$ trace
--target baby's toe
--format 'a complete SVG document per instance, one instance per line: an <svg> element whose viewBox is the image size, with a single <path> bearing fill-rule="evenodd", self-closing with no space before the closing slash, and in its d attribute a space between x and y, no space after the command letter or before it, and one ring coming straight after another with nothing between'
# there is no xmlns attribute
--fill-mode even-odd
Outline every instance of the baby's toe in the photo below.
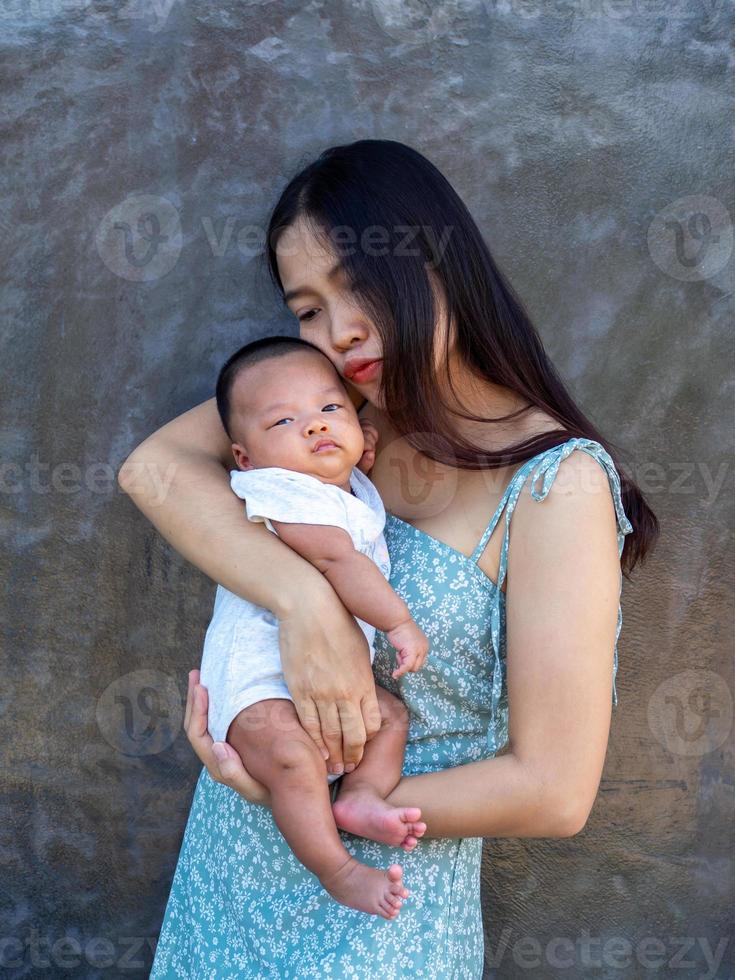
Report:
<svg viewBox="0 0 735 980"><path fill-rule="evenodd" d="M403 870L401 865L393 863L387 870L387 876L391 886L396 886L402 887L402 882ZM395 891L394 887L390 889Z"/></svg>
<svg viewBox="0 0 735 980"><path fill-rule="evenodd" d="M400 911L400 906L395 905L389 901L390 896L387 896L379 905L382 914L387 918L395 918Z"/></svg>

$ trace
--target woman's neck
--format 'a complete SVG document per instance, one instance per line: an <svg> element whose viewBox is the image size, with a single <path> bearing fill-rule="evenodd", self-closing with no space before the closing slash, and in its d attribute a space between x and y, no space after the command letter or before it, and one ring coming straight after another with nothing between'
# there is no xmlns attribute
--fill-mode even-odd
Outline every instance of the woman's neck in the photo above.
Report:
<svg viewBox="0 0 735 980"><path fill-rule="evenodd" d="M465 415L474 415L484 419L499 419L528 408L530 403L520 395L508 388L491 382L479 376L458 359L451 356L446 370L437 379L441 395L460 435L471 440L476 440L484 444L490 439L501 448L524 437L521 430L526 430L529 411L503 422L491 423L464 418Z"/></svg>

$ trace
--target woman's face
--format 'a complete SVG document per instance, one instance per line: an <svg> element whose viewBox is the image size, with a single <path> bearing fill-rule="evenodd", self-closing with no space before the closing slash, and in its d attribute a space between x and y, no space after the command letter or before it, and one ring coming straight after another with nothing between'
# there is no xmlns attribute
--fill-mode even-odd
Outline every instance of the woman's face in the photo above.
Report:
<svg viewBox="0 0 735 980"><path fill-rule="evenodd" d="M358 304L336 253L327 247L312 231L307 221L299 219L282 233L276 248L278 267L287 305L299 321L300 336L321 349L331 360L340 374L377 408L383 408L379 385L383 363L382 340L377 329ZM433 333L436 381L443 389L454 354L456 331L451 329L448 361L445 348L448 328L443 292L436 276L429 272L439 317Z"/></svg>
<svg viewBox="0 0 735 980"><path fill-rule="evenodd" d="M378 390L382 365L382 344L378 331L356 302L345 273L340 266L336 253L327 248L314 234L306 221L301 219L281 233L276 250L279 271L287 305L299 321L300 336L322 350L331 360L342 377L350 381L360 393L372 403L381 408Z"/></svg>

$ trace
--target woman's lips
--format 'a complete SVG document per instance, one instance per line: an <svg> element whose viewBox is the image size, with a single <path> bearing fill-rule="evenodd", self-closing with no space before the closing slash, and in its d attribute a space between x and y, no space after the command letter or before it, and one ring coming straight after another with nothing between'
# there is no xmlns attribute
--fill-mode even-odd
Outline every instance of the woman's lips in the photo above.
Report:
<svg viewBox="0 0 735 980"><path fill-rule="evenodd" d="M367 364L361 368L351 376L349 380L357 384L362 384L367 383L375 379L381 368L382 361L378 359Z"/></svg>

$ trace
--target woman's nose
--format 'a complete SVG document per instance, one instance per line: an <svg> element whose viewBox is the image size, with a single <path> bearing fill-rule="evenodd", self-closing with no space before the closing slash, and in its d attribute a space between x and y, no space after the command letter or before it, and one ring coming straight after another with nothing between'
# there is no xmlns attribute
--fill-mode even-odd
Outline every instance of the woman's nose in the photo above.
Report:
<svg viewBox="0 0 735 980"><path fill-rule="evenodd" d="M362 313L351 304L344 303L335 311L331 324L331 341L333 348L343 353L349 350L356 344L364 342L369 335L369 325Z"/></svg>

